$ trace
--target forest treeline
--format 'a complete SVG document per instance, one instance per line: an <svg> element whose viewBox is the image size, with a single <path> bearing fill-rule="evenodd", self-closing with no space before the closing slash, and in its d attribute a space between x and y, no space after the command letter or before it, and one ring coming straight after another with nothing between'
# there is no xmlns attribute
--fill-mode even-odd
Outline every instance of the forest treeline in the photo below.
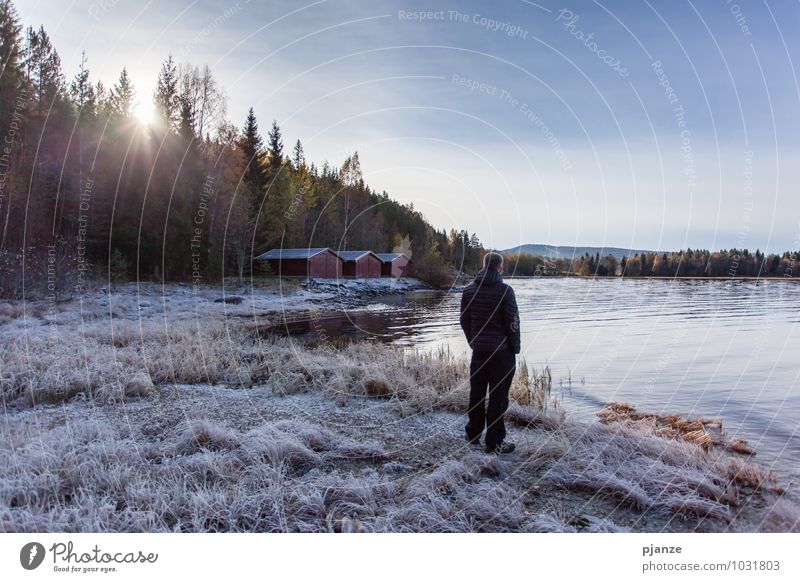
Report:
<svg viewBox="0 0 800 582"><path fill-rule="evenodd" d="M753 253L746 249L735 249L716 251L686 249L677 252L647 253L636 254L629 258L624 256L619 259L613 255L602 257L598 253L569 258L552 258L529 254L505 254L505 271L519 276L556 275L570 274L586 276L612 277L616 276L637 277L776 277L792 278L800 277L800 252L786 252L782 254L765 254L758 250Z"/></svg>
<svg viewBox="0 0 800 582"><path fill-rule="evenodd" d="M45 285L56 294L80 287L89 277L220 282L224 276L251 274L254 256L273 247L330 247L336 249L371 249L379 253L399 249L413 255L419 273L433 280L450 279L451 269L476 271L483 247L476 236L463 230L437 231L412 204L402 204L364 184L357 151L337 167L326 161L320 166L306 160L300 139L288 144L275 120L263 137L252 107L240 126L227 121L227 96L209 67L177 62L168 55L157 74L157 87L153 96L137 96L133 81L124 68L113 87L94 80L85 54L75 75L67 80L57 51L43 27L23 29L11 0L0 0L0 126L0 219L3 225L0 246L1 292L8 297ZM153 99L154 119L146 126L136 119L134 108L138 99Z"/></svg>

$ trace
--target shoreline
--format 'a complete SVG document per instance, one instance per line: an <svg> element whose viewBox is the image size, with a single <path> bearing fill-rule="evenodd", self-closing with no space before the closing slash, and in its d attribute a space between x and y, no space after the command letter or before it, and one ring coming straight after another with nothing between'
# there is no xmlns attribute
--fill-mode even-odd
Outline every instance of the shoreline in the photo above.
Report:
<svg viewBox="0 0 800 582"><path fill-rule="evenodd" d="M107 285L103 282L94 282L81 293L64 297L38 297L8 300L0 308L0 326L18 318L41 319L54 324L63 324L66 320L79 326L85 320L93 321L101 315L119 321L161 318L166 321L208 318L219 321L231 318L258 318L290 313L309 313L320 310L334 312L341 309L364 307L377 297L402 295L422 291L440 292L417 279L394 280L386 279L297 280L270 278L242 282L228 281L225 285L147 282L124 282Z"/></svg>
<svg viewBox="0 0 800 582"><path fill-rule="evenodd" d="M686 280L732 281L789 281L800 282L800 277L760 277L744 276L740 277L718 276L681 276L677 277L661 276L627 276L623 277L619 276L596 276L572 274L558 274L556 275L532 275L504 276L504 279L510 280L519 279L538 279L565 278L608 281L623 280L673 280L677 281Z"/></svg>

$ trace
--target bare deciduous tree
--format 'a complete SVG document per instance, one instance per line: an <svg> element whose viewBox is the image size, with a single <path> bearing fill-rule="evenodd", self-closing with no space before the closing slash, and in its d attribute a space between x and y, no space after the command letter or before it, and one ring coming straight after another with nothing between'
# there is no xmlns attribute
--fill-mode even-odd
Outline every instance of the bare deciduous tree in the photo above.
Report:
<svg viewBox="0 0 800 582"><path fill-rule="evenodd" d="M202 138L210 128L214 128L223 121L227 110L227 96L214 77L209 66L205 64L202 68L189 64L183 63L178 67L179 91L181 96L189 105L193 115L194 132Z"/></svg>

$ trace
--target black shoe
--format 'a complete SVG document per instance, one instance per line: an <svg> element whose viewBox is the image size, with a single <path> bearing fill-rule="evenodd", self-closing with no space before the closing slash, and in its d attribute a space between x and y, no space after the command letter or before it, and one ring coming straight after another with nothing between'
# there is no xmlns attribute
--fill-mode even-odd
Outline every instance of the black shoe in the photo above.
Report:
<svg viewBox="0 0 800 582"><path fill-rule="evenodd" d="M467 442L471 445L480 445L480 434L479 436L474 438L470 438L469 436L465 436Z"/></svg>
<svg viewBox="0 0 800 582"><path fill-rule="evenodd" d="M513 452L515 449L515 443L502 443L492 448L487 447L485 450L487 453L494 454L505 454Z"/></svg>

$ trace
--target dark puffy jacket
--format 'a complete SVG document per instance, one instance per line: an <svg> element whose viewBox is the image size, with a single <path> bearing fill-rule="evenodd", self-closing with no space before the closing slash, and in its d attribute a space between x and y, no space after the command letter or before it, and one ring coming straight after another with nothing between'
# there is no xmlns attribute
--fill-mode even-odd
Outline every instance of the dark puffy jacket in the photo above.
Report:
<svg viewBox="0 0 800 582"><path fill-rule="evenodd" d="M476 351L492 351L508 348L516 354L520 353L520 320L514 292L510 286L502 282L502 277L497 271L482 269L476 276L474 281L465 288L462 294L460 324L472 349Z"/></svg>

